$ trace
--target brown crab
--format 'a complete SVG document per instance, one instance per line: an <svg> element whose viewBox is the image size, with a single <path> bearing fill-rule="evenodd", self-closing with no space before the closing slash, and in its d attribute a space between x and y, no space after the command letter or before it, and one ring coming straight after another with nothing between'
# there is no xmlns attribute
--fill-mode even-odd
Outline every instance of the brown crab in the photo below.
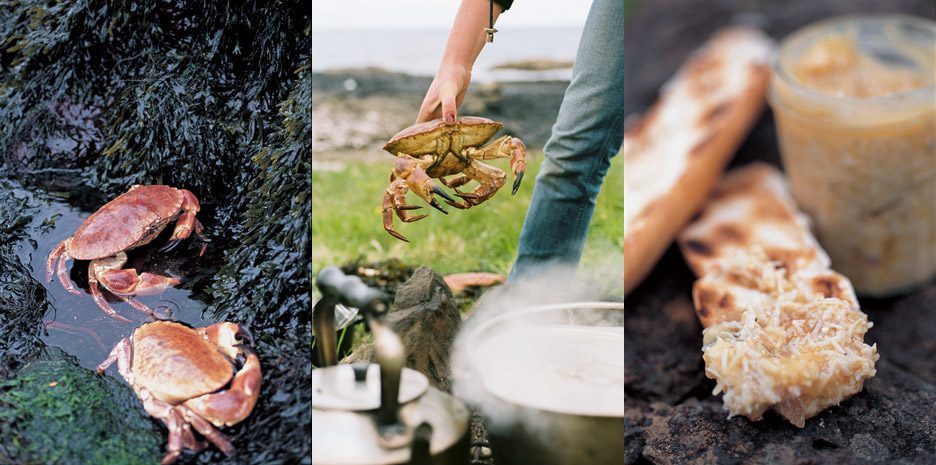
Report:
<svg viewBox="0 0 936 465"><path fill-rule="evenodd" d="M384 228L388 233L401 240L409 242L403 235L393 229L393 211L403 222L413 222L427 215L409 216L406 211L422 207L406 204L405 195L409 190L443 213L448 213L432 195L437 193L450 205L460 209L466 209L479 204L492 197L506 181L506 174L500 169L484 164L478 160L511 157L511 170L514 175L512 195L517 192L526 166L525 156L526 148L520 139L505 135L480 148L504 126L500 123L483 117L464 116L458 118L455 123L447 124L440 119L414 125L393 136L382 148L396 156L397 160L390 176L390 183L383 198L382 211ZM460 204L434 183L430 178L437 178L445 186L455 189L455 195L464 200ZM473 180L480 184L470 193L459 192L457 188ZM443 177L460 174L448 181Z"/></svg>
<svg viewBox="0 0 936 465"><path fill-rule="evenodd" d="M229 438L215 428L237 424L250 414L258 398L261 381L261 371L257 355L252 348L253 340L248 331L237 324L224 322L196 329L170 321L154 321L136 328L130 338L125 338L118 342L109 355L97 368L97 373L102 373L116 361L121 375L132 387L150 415L163 421L169 429L168 452L162 461L163 465L171 463L179 456L184 448L198 451L207 447L207 442L194 439L191 427L229 456L234 450ZM234 373L234 362L242 366Z"/></svg>
<svg viewBox="0 0 936 465"><path fill-rule="evenodd" d="M98 287L98 283L122 300L128 302L136 309L147 313L154 314L147 306L136 300L133 296L159 293L170 285L178 285L179 279L144 272L140 274L133 268L122 269L127 260L126 251L150 243L172 221L177 220L172 236L160 250L165 251L170 250L194 231L199 238L204 239L202 226L195 216L199 209L198 199L189 191L162 185L134 185L126 192L106 204L86 219L73 236L62 241L47 257L46 280L50 282L54 263L58 259L57 276L63 287L69 292L78 295L82 294L71 284L65 263L68 258L90 261L88 272L89 289L96 303L110 316L123 321L130 321L116 313L107 302ZM207 244L203 243L199 255L203 253Z"/></svg>

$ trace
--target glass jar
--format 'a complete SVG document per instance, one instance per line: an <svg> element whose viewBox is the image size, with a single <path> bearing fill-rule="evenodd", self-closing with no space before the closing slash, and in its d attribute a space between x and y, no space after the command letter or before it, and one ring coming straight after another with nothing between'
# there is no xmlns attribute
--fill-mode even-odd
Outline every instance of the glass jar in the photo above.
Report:
<svg viewBox="0 0 936 465"><path fill-rule="evenodd" d="M813 218L818 239L830 255L833 268L849 277L859 294L879 296L902 292L927 281L936 274L936 70L936 21L901 15L869 15L834 18L804 27L783 41L773 68L768 97L775 119L783 163L794 195L801 208Z"/></svg>

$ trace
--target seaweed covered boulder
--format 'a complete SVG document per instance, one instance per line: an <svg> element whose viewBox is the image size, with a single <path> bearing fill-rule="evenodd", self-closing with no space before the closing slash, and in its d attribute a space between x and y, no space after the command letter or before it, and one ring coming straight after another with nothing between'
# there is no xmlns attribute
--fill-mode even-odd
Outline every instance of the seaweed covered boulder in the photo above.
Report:
<svg viewBox="0 0 936 465"><path fill-rule="evenodd" d="M11 380L0 380L0 463L89 464L158 464L164 444L164 434L140 407L136 396L120 382L110 377L102 377L89 370L80 367L75 359L57 348L48 348L41 355L21 369L17 377Z"/></svg>

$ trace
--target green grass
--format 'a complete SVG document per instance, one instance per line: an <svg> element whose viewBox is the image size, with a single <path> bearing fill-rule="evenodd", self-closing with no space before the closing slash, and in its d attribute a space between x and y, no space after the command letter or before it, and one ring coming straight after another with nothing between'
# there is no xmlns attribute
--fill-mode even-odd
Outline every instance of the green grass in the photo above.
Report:
<svg viewBox="0 0 936 465"><path fill-rule="evenodd" d="M361 162L348 164L338 171L312 171L312 231L313 235L312 264L314 274L327 265L343 265L360 257L367 263L396 258L412 266L427 265L442 274L476 271L494 272L507 276L517 251L517 242L531 196L536 175L542 161L542 152L531 152L525 177L519 191L512 197L509 190L513 175L508 175L508 184L490 200L469 210L448 209L451 214L445 215L427 205L412 214L428 213L428 217L412 223L404 223L394 216L394 227L412 242L406 243L387 234L382 227L381 200L388 183L392 159L376 162ZM623 222L624 200L622 163L620 157L615 157L598 199L585 251L579 267L579 275L610 293L622 292ZM423 201L410 192L407 197L410 204L423 205ZM505 162L493 164L507 171ZM461 190L474 189L472 183Z"/></svg>

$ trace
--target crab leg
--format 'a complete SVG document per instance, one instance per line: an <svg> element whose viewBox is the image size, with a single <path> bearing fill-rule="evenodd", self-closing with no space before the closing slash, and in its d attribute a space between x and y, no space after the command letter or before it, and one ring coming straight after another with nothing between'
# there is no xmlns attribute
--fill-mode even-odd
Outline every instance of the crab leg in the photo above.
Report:
<svg viewBox="0 0 936 465"><path fill-rule="evenodd" d="M234 451L234 447L230 443L230 437L222 433L213 427L210 423L193 412L188 408L184 406L178 406L174 409L181 412L185 421L195 427L195 429L227 455L231 455Z"/></svg>
<svg viewBox="0 0 936 465"><path fill-rule="evenodd" d="M46 266L46 280L48 283L51 279L52 269L57 259L56 275L63 288L70 293L81 296L81 292L74 287L68 275L66 262L70 257L67 251L72 239L73 238L67 238L60 243L49 255Z"/></svg>
<svg viewBox="0 0 936 465"><path fill-rule="evenodd" d="M491 142L480 149L470 148L465 148L463 153L474 159L483 160L511 157L511 170L514 175L514 182L512 186L512 195L516 194L524 174L526 165L525 157L526 155L526 148L524 143L520 139L505 135Z"/></svg>
<svg viewBox="0 0 936 465"><path fill-rule="evenodd" d="M214 418L213 423L217 428L225 425L230 426L243 420L250 414L258 398L261 379L261 371L257 355L249 346L239 345L239 350L246 354L246 360L243 367L238 371L231 382L229 389L217 393L207 394L188 400L184 404L202 418Z"/></svg>
<svg viewBox="0 0 936 465"><path fill-rule="evenodd" d="M93 265L89 265L89 289L96 304L108 315L116 319L127 322L133 322L130 320L117 314L115 310L110 306L97 286L97 281L94 277L93 270Z"/></svg>
<svg viewBox="0 0 936 465"><path fill-rule="evenodd" d="M466 209L480 204L493 196L504 184L506 180L506 174L498 168L475 161L464 170L464 175L472 179L477 180L480 184L476 189L469 193L456 192L456 195L465 200L461 204L451 201L447 201L447 203L457 208Z"/></svg>
<svg viewBox="0 0 936 465"><path fill-rule="evenodd" d="M137 310L163 320L165 315L158 314L131 296L134 295L151 295L164 291L167 287L179 284L181 280L177 278L168 277L144 272L139 275L135 269L130 268L126 269L121 268L127 261L127 253L122 252L113 256L102 259L92 260L89 266L89 287L93 296L100 307L110 315L113 310L104 298L98 287L98 282L106 289Z"/></svg>
<svg viewBox="0 0 936 465"><path fill-rule="evenodd" d="M188 237L194 231L199 238L203 241L199 256L203 254L206 248L205 237L203 234L203 227L197 219L195 215L199 210L199 203L196 197L189 191L185 189L179 189L183 196L183 200L181 208L182 212L177 221L172 235L165 245L158 250L163 251L169 251L175 248L180 242Z"/></svg>
<svg viewBox="0 0 936 465"><path fill-rule="evenodd" d="M118 364L118 369L121 375L128 383L133 384L133 378L130 369L130 357L131 353L130 348L130 342L128 338L123 338L115 345L105 360L99 364L96 370L97 374L101 374L116 361Z"/></svg>
<svg viewBox="0 0 936 465"><path fill-rule="evenodd" d="M405 204L405 195L409 189L404 179L397 179L393 180L393 175L391 174L392 181L383 198L382 209L383 224L385 229L388 233L401 240L409 242L407 238L397 231L393 229L393 213L395 212L400 219L405 222L412 222L424 218L426 214L410 217L405 211L423 208L419 206Z"/></svg>
<svg viewBox="0 0 936 465"><path fill-rule="evenodd" d="M46 282L50 282L53 269L55 262L67 249L68 245L72 238L67 238L59 243L50 253L47 258L46 269Z"/></svg>

